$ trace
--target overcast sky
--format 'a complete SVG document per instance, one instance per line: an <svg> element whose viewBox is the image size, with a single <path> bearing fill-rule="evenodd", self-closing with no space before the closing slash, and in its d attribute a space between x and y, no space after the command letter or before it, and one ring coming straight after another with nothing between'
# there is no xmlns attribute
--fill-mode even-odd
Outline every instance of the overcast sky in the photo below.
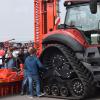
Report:
<svg viewBox="0 0 100 100"><path fill-rule="evenodd" d="M34 23L33 18L34 20L33 14L34 12L33 7L34 9L33 5L34 7L33 3L34 5L33 1L35 0L0 0L0 41L3 41L8 40L14 38L17 40L15 41L24 41L33 40L33 36L34 38L33 33L34 33L33 30L34 32L33 27L34 27L33 24ZM60 5L60 11L63 12L59 15L61 15L62 23L65 15L63 14L65 11L64 12L63 1L65 0L61 0Z"/></svg>
<svg viewBox="0 0 100 100"><path fill-rule="evenodd" d="M3 41L14 38L17 40L15 41L22 41L33 40L33 0L0 0L0 41Z"/></svg>

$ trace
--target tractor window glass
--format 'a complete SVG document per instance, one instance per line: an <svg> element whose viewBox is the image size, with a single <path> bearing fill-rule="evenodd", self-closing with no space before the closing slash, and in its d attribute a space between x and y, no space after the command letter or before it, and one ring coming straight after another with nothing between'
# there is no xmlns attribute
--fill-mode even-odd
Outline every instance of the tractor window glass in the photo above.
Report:
<svg viewBox="0 0 100 100"><path fill-rule="evenodd" d="M100 24L100 5L98 5L98 10L96 14L92 14L90 11L89 5L87 4L79 6L75 6L71 8L69 8L67 13L66 20L65 24L71 26L73 26L79 29L86 31L98 29L98 24Z"/></svg>

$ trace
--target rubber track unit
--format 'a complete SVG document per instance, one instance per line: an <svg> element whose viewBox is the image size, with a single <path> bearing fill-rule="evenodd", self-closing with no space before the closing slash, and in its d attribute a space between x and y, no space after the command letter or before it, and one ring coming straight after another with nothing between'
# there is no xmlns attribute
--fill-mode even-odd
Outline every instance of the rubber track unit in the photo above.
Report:
<svg viewBox="0 0 100 100"><path fill-rule="evenodd" d="M93 77L90 71L77 59L74 52L72 52L74 51L70 49L70 48L60 44L52 44L48 45L45 49L51 47L51 48L55 47L59 49L67 59L75 72L76 73L78 77L81 81L84 86L84 95L80 96L80 97L74 94L73 93L71 89L70 90L70 91L72 95L71 97L66 97L56 96L56 98L62 98L66 99L64 98L69 99L75 99L73 100L83 99L88 96L90 95L90 93L93 83ZM47 97L53 97L55 96L50 96L50 95Z"/></svg>

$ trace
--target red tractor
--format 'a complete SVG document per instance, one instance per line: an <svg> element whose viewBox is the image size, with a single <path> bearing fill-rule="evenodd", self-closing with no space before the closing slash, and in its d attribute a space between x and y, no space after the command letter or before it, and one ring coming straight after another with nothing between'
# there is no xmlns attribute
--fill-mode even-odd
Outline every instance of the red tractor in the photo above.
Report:
<svg viewBox="0 0 100 100"><path fill-rule="evenodd" d="M42 72L43 90L46 94L47 95L65 97L69 97L69 99L74 96L74 100L77 99L82 99L90 95L92 95L91 94L95 87L100 87L100 2L96 0L66 0L64 4L66 8L66 12L64 24L56 26L58 25L55 23L55 19L56 19L59 13L57 13L57 7L59 6L54 6L58 4L59 0L42 0L44 1L39 0L35 0L35 43L36 41L35 47L38 48L38 54L40 54L40 59L44 66L48 69L47 72L43 73Z"/></svg>
<svg viewBox="0 0 100 100"><path fill-rule="evenodd" d="M100 87L100 34L99 36L100 30L99 28L100 24L100 2L96 0L84 0L66 0L64 4L66 8L66 13L65 20L64 24L60 25L58 25L60 20L58 16L59 16L59 0L34 0L35 24L35 46L38 50L37 54L39 55L40 59L47 71L41 73L42 83L42 89L46 94L47 96L62 97L66 97L70 99L74 98L74 100L77 99L82 99L90 95L90 94L94 89L94 87ZM20 89L21 85L20 83L23 79L23 68L18 72L12 69L0 69L0 96L5 96L9 94L12 94L19 93L21 88ZM91 13L90 11L91 8Z"/></svg>

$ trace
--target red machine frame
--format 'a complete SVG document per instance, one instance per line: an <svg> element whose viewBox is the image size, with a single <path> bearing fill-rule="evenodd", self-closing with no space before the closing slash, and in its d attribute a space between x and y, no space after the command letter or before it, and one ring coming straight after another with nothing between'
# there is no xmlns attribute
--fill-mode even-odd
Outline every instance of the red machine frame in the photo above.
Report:
<svg viewBox="0 0 100 100"><path fill-rule="evenodd" d="M35 20L34 25L35 29L34 34L35 40L34 38L35 44L35 48L37 48L39 56L42 50L42 40L45 34L49 32L50 31L55 30L57 29L57 25L58 25L60 20L59 17L57 20L57 18L59 14L60 13L57 13L58 8L56 7L59 7L59 0L34 0L34 10L35 8L34 13L34 22Z"/></svg>

